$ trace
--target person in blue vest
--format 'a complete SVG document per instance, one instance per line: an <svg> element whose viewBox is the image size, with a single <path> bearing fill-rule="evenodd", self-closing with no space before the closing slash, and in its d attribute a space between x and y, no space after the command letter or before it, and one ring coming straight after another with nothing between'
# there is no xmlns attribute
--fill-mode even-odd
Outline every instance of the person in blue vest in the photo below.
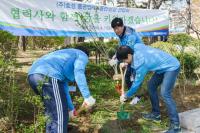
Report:
<svg viewBox="0 0 200 133"><path fill-rule="evenodd" d="M88 52L86 48L81 46L76 49L71 48L67 49L58 50L45 55L40 58L33 63L28 73L28 80L30 85L34 92L42 97L44 103L45 109L45 113L48 117L46 124L46 132L61 133L67 133L68 117L68 110L66 94L64 89L69 81L76 81L77 84L81 93L84 98L83 104L85 108L89 108L93 106L96 100L92 97L87 84L85 73L85 69L88 62Z"/></svg>
<svg viewBox="0 0 200 133"><path fill-rule="evenodd" d="M180 64L178 60L176 58L169 54L161 50L153 48L149 46L143 44L141 45L135 45L136 51L134 51L128 46L123 46L119 47L117 51L116 56L118 60L131 65L132 68L135 69L136 73L135 80L130 88L125 94L120 97L120 100L122 103L126 101L133 95L135 94L139 87L142 83L144 79L146 74L151 71L155 73L153 75L151 78L148 82L148 86L147 87L149 92L151 104L152 106L152 110L151 112L147 114L143 114L143 118L149 120L155 121L156 122L160 122L161 120L160 110L159 105L159 98L157 90L161 84L161 88L160 92L162 99L163 99L168 111L168 115L170 120L170 127L168 131L165 133L177 133L181 132L178 113L177 114L176 104L173 99L171 94L173 90L176 80L180 70Z"/></svg>
<svg viewBox="0 0 200 133"><path fill-rule="evenodd" d="M117 17L111 21L111 26L118 37L119 39L119 46L123 46L125 45L130 46L134 51L134 46L137 45L141 45L139 44L143 43L140 37L134 29L128 26L125 26L122 19ZM130 67L130 65L128 65L125 77L125 81L128 88L130 88L135 77L135 70ZM112 66L116 64L117 63L116 56L115 54L112 59L109 62L110 65ZM139 101L140 97L141 96L137 96L132 100L135 100Z"/></svg>

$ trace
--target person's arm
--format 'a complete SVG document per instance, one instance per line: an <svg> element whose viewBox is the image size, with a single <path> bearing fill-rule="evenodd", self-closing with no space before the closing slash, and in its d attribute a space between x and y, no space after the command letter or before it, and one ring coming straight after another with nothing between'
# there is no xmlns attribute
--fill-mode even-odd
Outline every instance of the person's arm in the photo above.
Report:
<svg viewBox="0 0 200 133"><path fill-rule="evenodd" d="M84 99L90 97L90 92L88 87L86 78L85 73L85 69L88 62L88 58L80 55L76 60L74 64L74 70L75 80L81 93L84 98Z"/></svg>
<svg viewBox="0 0 200 133"><path fill-rule="evenodd" d="M139 67L137 71L136 69L136 73L135 80L132 85L130 89L126 92L125 97L130 98L135 92L136 94L136 92L140 86L144 79L147 72L148 72L146 68L144 67L140 67L140 69Z"/></svg>
<svg viewBox="0 0 200 133"><path fill-rule="evenodd" d="M67 83L64 84L64 89L66 96L68 107L69 110L71 111L75 109L73 103L69 92L69 88Z"/></svg>
<svg viewBox="0 0 200 133"><path fill-rule="evenodd" d="M87 83L85 73L85 69L88 62L88 57L85 55L79 55L76 60L74 64L74 70L75 80L81 93L84 98L84 102L83 102L82 106L88 108L92 107L95 104L96 100L91 96Z"/></svg>

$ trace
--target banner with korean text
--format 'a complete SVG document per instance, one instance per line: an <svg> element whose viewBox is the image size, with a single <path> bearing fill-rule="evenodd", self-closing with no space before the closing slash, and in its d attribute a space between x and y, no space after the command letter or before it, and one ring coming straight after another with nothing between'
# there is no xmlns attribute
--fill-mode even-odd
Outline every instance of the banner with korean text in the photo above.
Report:
<svg viewBox="0 0 200 133"><path fill-rule="evenodd" d="M116 7L102 6L87 4L80 2L75 2L63 0L1 0L0 9L0 29L8 31L14 35L21 36L65 36L88 37L116 37L110 25L111 22L114 17L121 17L126 25L135 28L138 33L142 36L164 36L168 35L168 11L162 10L135 9L133 8L122 8Z"/></svg>

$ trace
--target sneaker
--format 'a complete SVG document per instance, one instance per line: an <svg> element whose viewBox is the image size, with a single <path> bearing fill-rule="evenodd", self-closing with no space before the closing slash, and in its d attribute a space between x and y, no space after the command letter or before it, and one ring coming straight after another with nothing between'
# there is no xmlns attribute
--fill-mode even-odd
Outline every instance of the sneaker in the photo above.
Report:
<svg viewBox="0 0 200 133"><path fill-rule="evenodd" d="M169 130L164 133L182 133L180 125L175 124L171 124L169 129L167 129Z"/></svg>
<svg viewBox="0 0 200 133"><path fill-rule="evenodd" d="M160 115L156 115L153 113L149 113L147 114L143 114L143 118L146 120L150 120L156 122L156 123L160 123L161 121L161 115L159 114Z"/></svg>

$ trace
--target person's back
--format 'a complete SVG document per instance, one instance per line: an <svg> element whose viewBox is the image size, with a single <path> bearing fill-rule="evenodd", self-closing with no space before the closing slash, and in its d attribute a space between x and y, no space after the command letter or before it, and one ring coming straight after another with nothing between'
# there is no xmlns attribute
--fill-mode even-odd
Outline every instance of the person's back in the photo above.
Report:
<svg viewBox="0 0 200 133"><path fill-rule="evenodd" d="M135 50L134 55L134 66L136 70L140 65L144 63L144 66L142 67L146 67L149 71L154 71L158 73L161 73L167 71L172 71L177 69L180 65L179 61L174 57L167 53L159 49L154 48L150 46L142 45L137 45L136 48L138 50Z"/></svg>
<svg viewBox="0 0 200 133"><path fill-rule="evenodd" d="M117 56L117 59L131 65L136 71L136 74L134 82L130 88L125 94L120 96L120 100L122 103L124 102L133 95L134 95L144 80L145 76L149 71L154 71L153 75L149 81L148 80L147 87L149 92L151 104L152 104L152 112L143 114L143 118L147 120L151 120L156 122L160 122L161 120L160 110L159 105L159 98L158 94L157 89L160 85L160 95L162 98L167 108L169 116L170 121L170 125L169 129L164 133L180 133L181 131L179 119L176 107L176 105L171 94L173 90L176 80L180 70L180 64L178 60L176 58L169 54L163 51L149 46L141 45L136 45L135 47L135 51L134 51L128 46L122 46L118 48L116 56Z"/></svg>
<svg viewBox="0 0 200 133"><path fill-rule="evenodd" d="M55 51L43 56L39 59L34 62L29 71L28 74L29 75L33 74L38 73L54 78L56 78L62 81L66 81L68 80L73 81L74 79L74 63L76 59L80 58L85 64L82 66L86 66L87 62L88 62L88 58L86 54L80 50L76 49L63 49L61 50Z"/></svg>
<svg viewBox="0 0 200 133"><path fill-rule="evenodd" d="M77 49L67 49L59 50L55 51L43 56L34 62L29 71L28 76L28 80L31 87L36 94L42 96L45 108L45 113L51 120L46 122L46 132L52 132L65 133L67 132L68 116L68 110L69 106L68 105L72 103L69 93L68 86L68 81L76 81L79 89L84 99L83 103L84 107L89 108L94 105L96 100L91 96L87 83L85 72L85 68L88 62L88 56L89 54L86 48L82 47L78 47ZM47 96L49 98L43 98Z"/></svg>

